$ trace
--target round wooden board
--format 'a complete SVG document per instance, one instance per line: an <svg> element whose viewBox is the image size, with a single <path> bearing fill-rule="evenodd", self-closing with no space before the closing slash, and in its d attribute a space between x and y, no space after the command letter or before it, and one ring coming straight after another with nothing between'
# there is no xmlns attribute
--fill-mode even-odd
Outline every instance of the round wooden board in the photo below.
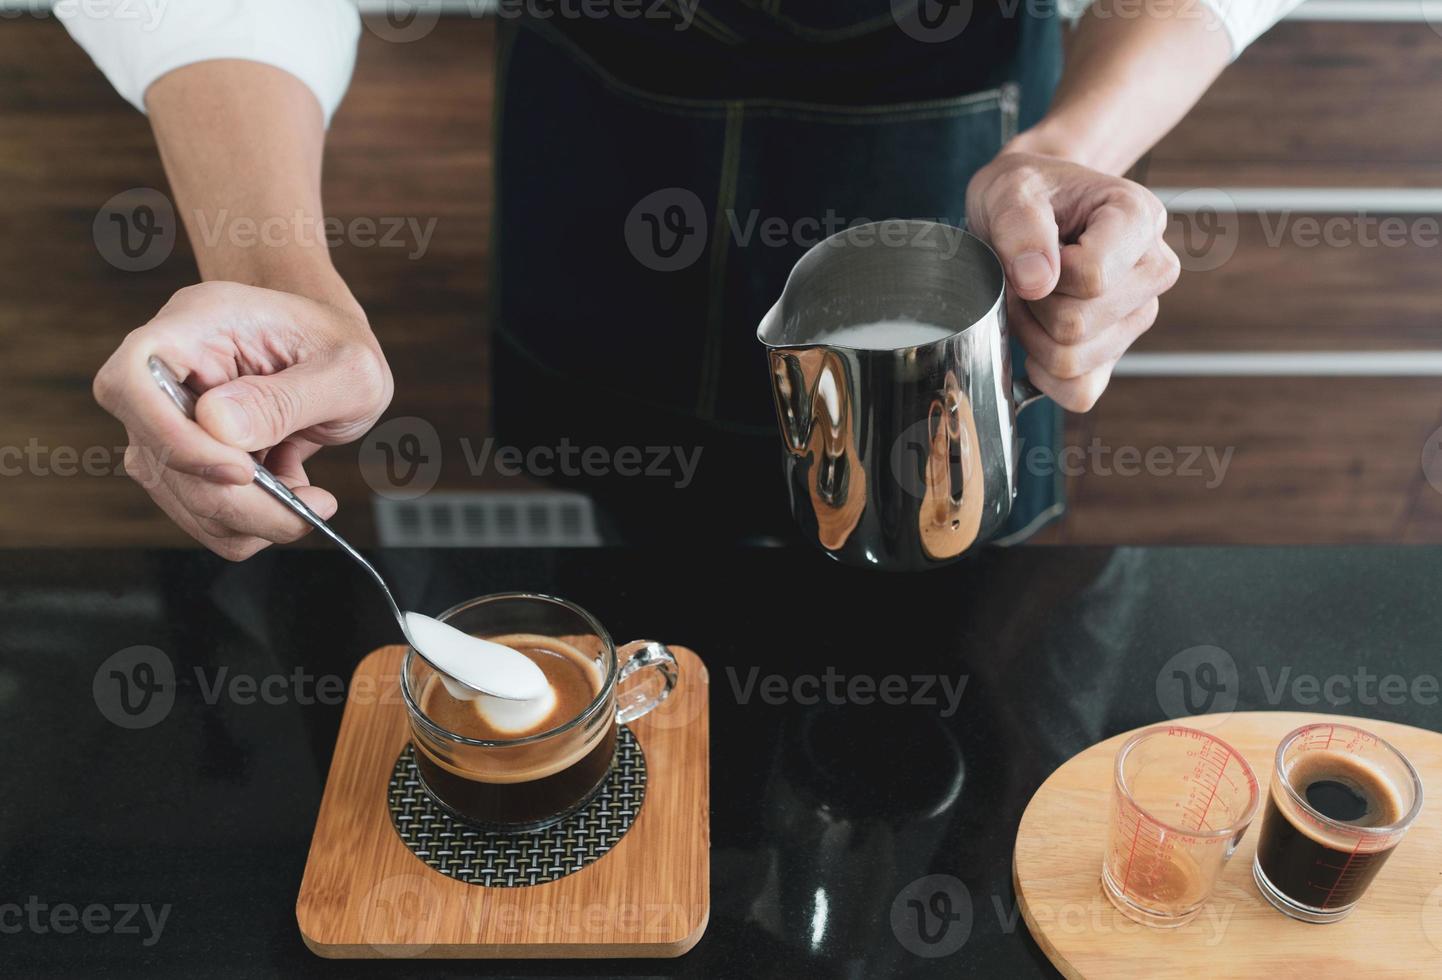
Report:
<svg viewBox="0 0 1442 980"><path fill-rule="evenodd" d="M1442 734L1388 722L1293 712L1243 712L1179 719L1171 723L1212 731L1238 749L1252 766L1264 793L1271 776L1273 752L1283 735L1302 724L1331 720L1358 725L1387 739L1407 755L1422 777L1426 797L1421 815L1354 911L1339 922L1321 925L1298 922L1282 915L1263 899L1253 882L1251 866L1261 819L1261 810L1232 858L1223 869L1212 897L1194 920L1178 929L1154 929L1129 921L1112 906L1101 889L1100 872L1107 825L1112 766L1116 750L1132 732L1123 733L1088 748L1059 767L1036 792L1023 815L1014 848L1013 879L1020 909L1030 932L1058 970L1071 978L1209 978L1442 977L1442 798Z"/></svg>

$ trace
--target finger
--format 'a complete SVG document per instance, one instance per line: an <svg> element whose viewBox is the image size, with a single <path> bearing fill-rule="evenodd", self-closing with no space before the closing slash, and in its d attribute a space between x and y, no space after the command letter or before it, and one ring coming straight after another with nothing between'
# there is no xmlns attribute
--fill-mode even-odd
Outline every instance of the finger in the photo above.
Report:
<svg viewBox="0 0 1442 980"><path fill-rule="evenodd" d="M1165 211L1153 194L1136 184L1117 184L1089 215L1077 241L1061 248L1061 271L1057 289L1070 295L1086 298L1100 297L1125 277L1160 238L1158 214Z"/></svg>
<svg viewBox="0 0 1442 980"><path fill-rule="evenodd" d="M259 538L229 534L215 534L202 527L197 519L164 481L160 481L147 489L153 501L183 532L216 554L231 561L242 561L268 546L269 542Z"/></svg>
<svg viewBox="0 0 1442 980"><path fill-rule="evenodd" d="M271 449L266 456L267 467L288 486L319 516L328 521L338 510L338 502L332 494L320 487L311 485L302 463L319 450L320 446L307 440L292 438ZM311 527L307 523L301 533L309 533Z"/></svg>
<svg viewBox="0 0 1442 980"><path fill-rule="evenodd" d="M309 524L257 485L242 487L220 486L186 474L169 471L164 481L170 490L194 519L201 531L215 538L238 536L255 538L267 543L287 543L297 540L312 529ZM308 486L302 479L282 479L321 519L329 519L337 510L337 500L323 488Z"/></svg>
<svg viewBox="0 0 1442 980"><path fill-rule="evenodd" d="M1052 375L1043 367L1027 361L1027 374L1032 383L1066 410L1081 413L1089 411L1095 404L1107 386L1114 366L1114 362L1072 379L1060 379Z"/></svg>
<svg viewBox="0 0 1442 980"><path fill-rule="evenodd" d="M262 463L272 472L287 482L294 480L302 486L309 483L302 465L321 448L319 444L303 438L293 436L266 451L262 458Z"/></svg>
<svg viewBox="0 0 1442 980"><path fill-rule="evenodd" d="M378 356L364 349L349 349L336 355L303 362L273 374L241 376L204 392L197 405L196 419L212 435L227 445L253 452L278 444L292 434L342 420L352 420L344 431L327 433L330 441L344 441L355 433L349 430L368 427L376 411L377 370L372 359Z"/></svg>
<svg viewBox="0 0 1442 980"><path fill-rule="evenodd" d="M1052 338L1061 344L1080 344L1096 336L1152 299L1167 291L1176 281L1180 265L1173 251L1163 242L1158 241L1133 267L1120 277L1099 298L1085 299L1067 294L1061 289L1030 304L1030 309Z"/></svg>
<svg viewBox="0 0 1442 980"><path fill-rule="evenodd" d="M1058 227L1050 199L1049 188L1042 178L1024 167L997 178L989 188L982 202L985 213L980 217L988 239L1002 262L1011 287L1024 299L1037 299L1048 294L1057 284L1061 264Z"/></svg>
<svg viewBox="0 0 1442 980"><path fill-rule="evenodd" d="M159 387L151 375L148 362L151 355L159 357L184 382L187 373L182 366L186 359L173 350L157 350L141 330L127 338L97 374L92 388L97 402L126 426L132 445L148 456L147 464L153 472L167 467L218 483L242 485L253 479L253 462L246 453L219 440L186 417Z"/></svg>
<svg viewBox="0 0 1442 980"><path fill-rule="evenodd" d="M1062 380L1076 379L1098 368L1115 362L1155 321L1159 307L1157 297L1151 297L1138 308L1087 339L1075 344L1061 343L1044 327L1028 304L1021 300L1008 310L1008 323L1027 352L1029 365L1038 364L1053 377Z"/></svg>

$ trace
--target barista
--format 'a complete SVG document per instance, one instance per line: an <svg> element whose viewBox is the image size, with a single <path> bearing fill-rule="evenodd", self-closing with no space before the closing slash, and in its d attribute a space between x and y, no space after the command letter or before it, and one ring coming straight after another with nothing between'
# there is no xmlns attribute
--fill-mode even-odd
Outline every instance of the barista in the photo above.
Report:
<svg viewBox="0 0 1442 980"><path fill-rule="evenodd" d="M1052 400L1020 417L1023 450L1058 443L1062 410L1088 411L1104 390L1119 356L1151 325L1179 263L1162 238L1167 215L1155 196L1121 175L1186 112L1231 58L1297 0L1098 0L1080 18L1063 57L1055 4L985 0L671 0L646 4L502 0L496 65L496 203L491 280L495 410L502 443L524 446L679 447L702 454L692 479L579 479L622 540L733 540L789 534L765 365L754 331L795 261L826 227L898 216L964 223L998 252L1012 286L1008 314L1025 373ZM257 246L203 233L220 221L297 215L319 228L321 161L326 127L348 84L361 24L349 0L171 0L157 25L106 15L90 4L67 7L64 23L124 96L150 116L178 209L193 240L202 283L181 291L123 340L94 380L98 401L127 427L130 463L160 507L197 540L232 560L302 535L308 528L250 484L254 452L323 517L336 511L336 498L307 479L304 462L320 448L359 439L388 406L393 378L365 313L333 266L321 235ZM1059 473L1022 473L1008 538L1022 538L1062 511ZM147 375L155 353L200 392L196 426L179 417Z"/></svg>

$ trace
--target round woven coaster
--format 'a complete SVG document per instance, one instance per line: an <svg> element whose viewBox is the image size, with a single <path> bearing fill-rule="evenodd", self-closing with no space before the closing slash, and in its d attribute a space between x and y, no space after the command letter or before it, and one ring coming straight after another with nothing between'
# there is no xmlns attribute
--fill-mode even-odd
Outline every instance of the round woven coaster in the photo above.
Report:
<svg viewBox="0 0 1442 980"><path fill-rule="evenodd" d="M425 864L455 880L490 887L521 887L545 883L568 875L596 861L616 845L633 824L644 799L647 778L645 758L637 739L627 728L620 727L615 760L601 791L585 806L553 827L532 833L495 833L479 830L456 819L431 800L422 787L415 761L415 748L409 744L398 757L388 787L388 805L393 825L402 841Z"/></svg>

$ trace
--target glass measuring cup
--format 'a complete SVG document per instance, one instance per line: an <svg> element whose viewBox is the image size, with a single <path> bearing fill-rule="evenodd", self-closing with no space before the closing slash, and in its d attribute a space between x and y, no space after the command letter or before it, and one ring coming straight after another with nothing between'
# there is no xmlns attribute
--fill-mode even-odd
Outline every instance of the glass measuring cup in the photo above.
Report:
<svg viewBox="0 0 1442 980"><path fill-rule="evenodd" d="M1259 788L1253 771L1237 750L1212 734L1181 726L1159 726L1133 734L1121 747L1116 757L1108 839L1101 879L1108 898L1126 917L1156 927L1177 927L1193 919L1211 893L1218 873L1236 848L1259 807Z"/></svg>
<svg viewBox="0 0 1442 980"><path fill-rule="evenodd" d="M1354 726L1330 722L1306 725L1288 734L1277 747L1268 801L1253 867L1254 880L1264 897L1287 916L1319 924L1339 920L1355 906L1420 812L1424 795L1419 775L1403 754L1382 738Z"/></svg>

